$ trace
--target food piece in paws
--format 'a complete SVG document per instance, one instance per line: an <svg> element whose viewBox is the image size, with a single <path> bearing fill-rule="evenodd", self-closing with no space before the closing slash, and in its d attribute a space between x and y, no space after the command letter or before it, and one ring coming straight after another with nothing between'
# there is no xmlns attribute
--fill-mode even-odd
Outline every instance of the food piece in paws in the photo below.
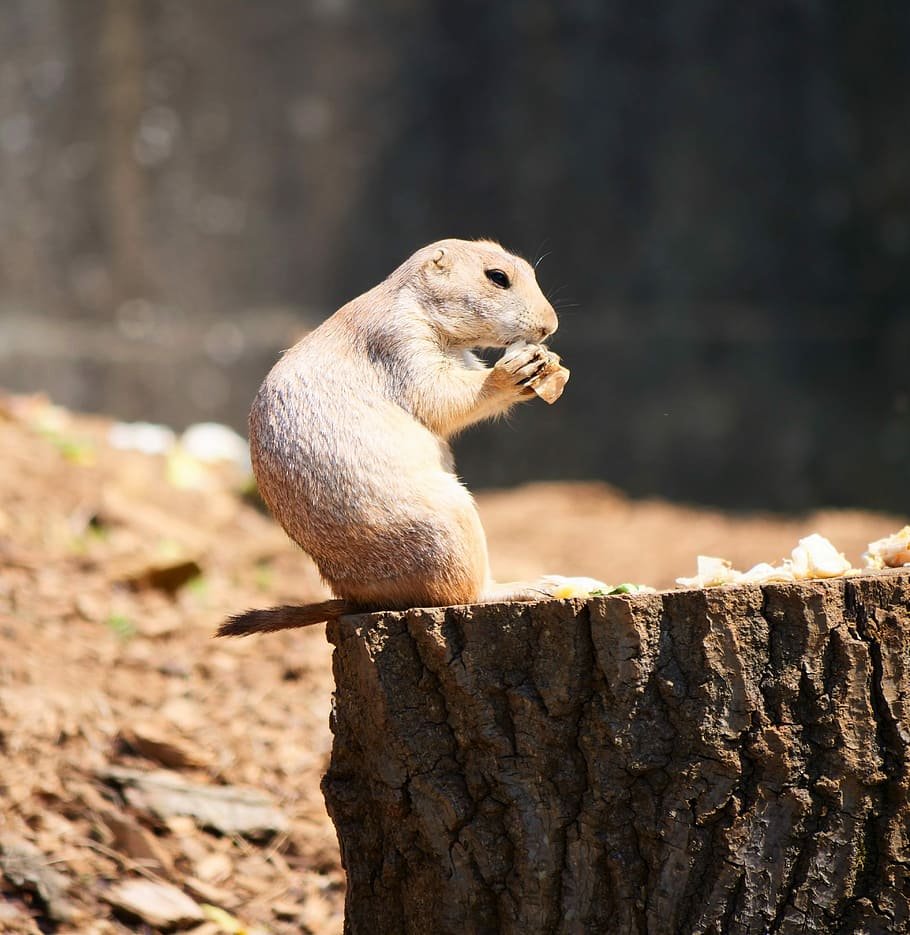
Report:
<svg viewBox="0 0 910 935"><path fill-rule="evenodd" d="M561 395L570 375L570 371L566 368L561 366L558 356L553 364L548 364L544 373L540 376L536 377L528 384L535 394L549 404L554 403Z"/></svg>
<svg viewBox="0 0 910 935"><path fill-rule="evenodd" d="M554 403L561 395L570 375L570 371L561 365L559 356L548 350L544 349L547 357L535 374L523 384L550 405ZM517 341L507 347L504 357L517 352L528 345L523 341Z"/></svg>

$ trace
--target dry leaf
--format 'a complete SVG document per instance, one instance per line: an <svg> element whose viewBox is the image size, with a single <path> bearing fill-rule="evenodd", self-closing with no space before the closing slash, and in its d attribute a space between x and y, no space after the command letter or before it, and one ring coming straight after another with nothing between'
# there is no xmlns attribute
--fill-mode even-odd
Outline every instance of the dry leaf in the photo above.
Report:
<svg viewBox="0 0 910 935"><path fill-rule="evenodd" d="M259 791L230 786L210 786L187 782L177 774L160 771L150 773L122 768L110 768L102 775L123 787L125 796L132 806L149 811L163 820L173 816L191 816L201 827L208 827L225 834L234 833L253 838L269 837L276 832L287 830L288 820L267 795Z"/></svg>
<svg viewBox="0 0 910 935"><path fill-rule="evenodd" d="M140 722L128 727L123 728L120 733L121 738L139 754L164 766L175 769L204 767L210 765L211 759L206 753L186 740L167 733L158 726L148 722Z"/></svg>
<svg viewBox="0 0 910 935"><path fill-rule="evenodd" d="M111 904L133 916L137 917L155 928L168 929L204 921L205 917L199 905L182 891L173 885L154 882L147 880L132 880L116 885L104 896Z"/></svg>
<svg viewBox="0 0 910 935"><path fill-rule="evenodd" d="M112 836L111 847L134 861L151 870L170 877L174 871L173 863L166 850L154 835L127 815L112 809L106 809L100 813L101 820Z"/></svg>
<svg viewBox="0 0 910 935"><path fill-rule="evenodd" d="M19 890L34 893L44 906L49 917L60 922L66 922L72 918L73 908L65 895L67 884L66 878L52 868L44 854L33 845L24 840L5 839L0 844L0 868L8 881Z"/></svg>
<svg viewBox="0 0 910 935"><path fill-rule="evenodd" d="M182 882L187 891L204 904L215 904L223 906L235 906L238 902L238 898L234 893L191 876L186 876Z"/></svg>

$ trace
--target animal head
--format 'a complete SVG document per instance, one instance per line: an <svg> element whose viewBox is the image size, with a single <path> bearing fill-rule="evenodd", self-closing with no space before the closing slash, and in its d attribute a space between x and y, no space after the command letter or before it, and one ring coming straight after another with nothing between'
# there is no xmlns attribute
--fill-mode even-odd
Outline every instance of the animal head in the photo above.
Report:
<svg viewBox="0 0 910 935"><path fill-rule="evenodd" d="M423 305L441 336L453 346L470 347L504 347L518 340L540 343L556 331L558 323L555 311L540 289L532 265L492 241L469 241L449 239L430 244L419 251L408 262L417 266L417 280Z"/></svg>

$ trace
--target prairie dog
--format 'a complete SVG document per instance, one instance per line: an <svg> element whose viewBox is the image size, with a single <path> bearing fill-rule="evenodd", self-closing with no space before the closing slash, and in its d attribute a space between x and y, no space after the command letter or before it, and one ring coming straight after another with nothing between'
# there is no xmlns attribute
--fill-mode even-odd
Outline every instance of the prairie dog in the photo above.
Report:
<svg viewBox="0 0 910 935"><path fill-rule="evenodd" d="M559 358L540 344L558 329L555 311L540 290L532 266L494 242L447 239L422 247L376 287L348 303L283 355L265 379L253 403L249 424L252 461L261 496L285 530L312 558L337 599L316 604L250 611L231 618L219 629L219 635L242 635L306 625L353 612L546 597L563 579L553 575L536 583L495 584L490 572L486 540L473 498L456 476L448 439L473 423L502 414L535 394L530 387L557 370L562 384L569 373L558 367ZM504 348L517 345L489 368L472 353L471 348Z"/></svg>

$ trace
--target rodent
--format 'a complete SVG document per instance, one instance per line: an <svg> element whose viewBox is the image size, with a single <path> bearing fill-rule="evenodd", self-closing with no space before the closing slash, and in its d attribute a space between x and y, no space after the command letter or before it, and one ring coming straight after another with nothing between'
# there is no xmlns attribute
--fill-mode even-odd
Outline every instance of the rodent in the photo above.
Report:
<svg viewBox="0 0 910 935"><path fill-rule="evenodd" d="M253 468L263 500L291 538L310 555L337 599L314 604L249 611L226 620L218 635L242 635L308 625L353 612L546 597L562 579L552 575L537 582L494 583L489 567L486 539L473 498L455 474L449 438L476 422L504 414L514 405L535 395L528 385L558 367L559 358L540 344L557 330L557 314L540 289L532 265L494 242L447 239L422 247L378 285L342 307L281 357L264 381L251 408L249 432ZM504 348L516 345L490 368L473 354L471 348Z"/></svg>

